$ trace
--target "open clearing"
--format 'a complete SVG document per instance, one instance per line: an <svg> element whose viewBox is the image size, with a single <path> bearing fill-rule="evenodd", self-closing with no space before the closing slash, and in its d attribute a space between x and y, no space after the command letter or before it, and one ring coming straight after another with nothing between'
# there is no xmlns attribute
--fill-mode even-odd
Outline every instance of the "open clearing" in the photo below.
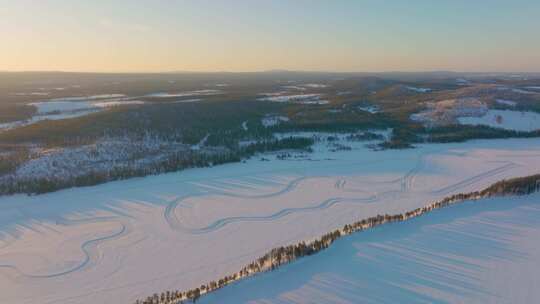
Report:
<svg viewBox="0 0 540 304"><path fill-rule="evenodd" d="M504 110L489 110L486 114L480 117L461 117L458 119L461 124L472 125L484 125L496 128L501 128L509 130L524 131L528 132L540 129L540 114L534 112L526 111L522 112L518 111Z"/></svg>
<svg viewBox="0 0 540 304"><path fill-rule="evenodd" d="M266 162L255 157L247 162L115 182L97 186L64 190L59 192L35 196L18 195L0 198L3 211L0 215L0 303L131 303L136 299L169 289L187 289L234 272L274 247L311 239L349 223L381 213L399 213L419 207L452 194L478 190L505 178L531 175L540 172L540 141L536 139L509 139L437 145L421 145L417 149L377 151L368 150L362 142L345 142L352 150L332 152L324 142L314 145L315 152L305 157L277 160L277 154L264 155ZM372 270L378 263L367 255L360 263ZM425 267L438 267L438 260L425 259Z"/></svg>

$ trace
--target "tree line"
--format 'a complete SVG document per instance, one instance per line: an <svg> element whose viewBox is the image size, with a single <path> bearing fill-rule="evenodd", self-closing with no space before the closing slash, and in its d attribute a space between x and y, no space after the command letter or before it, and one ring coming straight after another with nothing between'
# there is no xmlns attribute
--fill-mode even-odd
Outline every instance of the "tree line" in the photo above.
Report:
<svg viewBox="0 0 540 304"><path fill-rule="evenodd" d="M0 195L5 195L18 193L35 194L41 194L55 191L66 188L95 185L111 181L128 179L134 177L139 177L179 171L184 169L195 168L208 167L227 163L238 162L245 158L248 158L258 153L288 149L301 149L305 150L309 149L314 142L313 139L305 138L287 137L289 138L266 140L260 141L249 145L245 147L239 147L232 150L228 149L223 152L210 153L206 153L194 151L184 151L170 155L167 159L143 167L117 166L105 171L92 171L86 174L70 178L39 178L21 179L12 174L5 177L0 184Z"/></svg>

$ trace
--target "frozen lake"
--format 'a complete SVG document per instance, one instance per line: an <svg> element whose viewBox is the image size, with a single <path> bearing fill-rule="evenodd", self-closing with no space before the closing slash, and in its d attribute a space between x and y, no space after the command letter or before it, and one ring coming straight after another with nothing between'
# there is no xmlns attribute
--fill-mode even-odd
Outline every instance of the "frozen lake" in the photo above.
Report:
<svg viewBox="0 0 540 304"><path fill-rule="evenodd" d="M502 179L540 173L540 139L508 139L436 145L422 145L415 149L375 151L365 148L365 142L341 142L350 146L351 150L333 152L332 143L323 141L315 145L313 154L296 153L288 160L279 160L276 154L264 155L265 161L256 156L246 162L127 180L33 196L16 195L0 197L0 303L112 303L129 303L157 292L174 289L186 290L235 272L274 247L312 239L346 224L378 214L394 214L417 208L450 195L481 189ZM441 261L426 256L408 262L429 264L432 269L411 274L410 281L422 288L422 279L431 279L429 271L437 271ZM462 278L456 274L456 285ZM406 250L398 256L407 257Z"/></svg>
<svg viewBox="0 0 540 304"><path fill-rule="evenodd" d="M22 127L36 123L45 120L58 120L74 118L98 112L111 107L130 105L139 105L145 102L133 99L121 94L105 94L101 95L95 95L83 97L70 97L58 98L37 102L27 104L36 108L36 114L29 119L0 124L0 131Z"/></svg>
<svg viewBox="0 0 540 304"><path fill-rule="evenodd" d="M467 203L436 211L428 215L405 222L387 225L341 239L329 249L314 256L305 258L272 272L263 274L232 285L202 298L200 303L239 303L265 304L304 303L488 303L536 303L540 297L540 272L540 194L516 198L499 198Z"/></svg>

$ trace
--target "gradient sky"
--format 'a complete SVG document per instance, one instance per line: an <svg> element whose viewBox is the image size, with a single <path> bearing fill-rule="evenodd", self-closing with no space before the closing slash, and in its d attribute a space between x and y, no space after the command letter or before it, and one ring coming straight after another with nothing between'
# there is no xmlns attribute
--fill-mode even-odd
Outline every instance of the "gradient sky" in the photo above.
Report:
<svg viewBox="0 0 540 304"><path fill-rule="evenodd" d="M339 0L212 0L0 0L0 70L45 70L122 72L153 71L249 71L276 69L341 71L413 71L436 70L475 71L527 71L540 72L540 0Z"/></svg>

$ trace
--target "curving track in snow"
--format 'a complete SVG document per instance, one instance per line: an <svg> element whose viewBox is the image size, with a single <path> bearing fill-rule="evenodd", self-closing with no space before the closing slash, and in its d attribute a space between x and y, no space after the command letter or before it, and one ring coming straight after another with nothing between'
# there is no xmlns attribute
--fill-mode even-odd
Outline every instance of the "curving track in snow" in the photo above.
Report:
<svg viewBox="0 0 540 304"><path fill-rule="evenodd" d="M269 198L274 197L285 194L294 190L299 186L299 184L309 179L313 179L318 177L309 177L303 176L293 180L286 184L284 188L275 192L264 194L239 194L227 191L219 190L212 190L211 194L224 196L236 198L247 198L252 199Z"/></svg>
<svg viewBox="0 0 540 304"><path fill-rule="evenodd" d="M388 184L399 183L399 189L380 192L368 192L364 189L346 188L347 181L346 178L340 178L335 181L334 188L344 192L370 193L369 196L362 198L355 198L333 197L328 198L316 205L281 209L269 215L245 216L233 216L218 219L206 226L198 228L187 227L183 225L177 214L177 208L181 206L183 201L192 197L208 195L218 195L237 198L247 198L252 199L276 197L286 194L296 189L300 183L310 179L321 178L316 176L308 177L300 177L290 182L282 189L271 193L258 195L240 194L236 194L224 191L215 191L211 193L189 196L184 196L169 203L165 209L164 216L170 228L174 230L180 230L192 234L202 234L214 232L230 224L244 222L267 222L274 221L295 213L310 212L327 209L337 204L344 203L374 203L386 198L397 198L413 189L415 179L422 171L426 165L426 156L435 152L429 152L420 154L413 168L409 170L401 177L397 179L389 181L372 182L369 184ZM445 195L485 179L518 167L519 165L513 162L503 162L505 165L492 169L443 188L427 192L433 195Z"/></svg>
<svg viewBox="0 0 540 304"><path fill-rule="evenodd" d="M0 252L5 253L0 259L0 303L63 303L84 304L96 302L111 304L117 302L134 303L134 298L172 287L194 286L230 273L272 248L309 239L326 233L328 229L373 215L411 210L450 194L479 189L492 181L531 174L540 169L540 142L536 139L442 145L420 145L417 150L373 152L359 147L351 152L327 154L326 150L315 150L314 158L322 161L279 162L271 163L254 161L243 164L233 164L221 167L189 170L181 173L131 180L31 197L2 198L4 213L0 212L0 221L5 220L5 237L0 230ZM96 211L94 219L58 221L54 226L54 219L61 217L83 216ZM9 229L13 223L21 225L19 230ZM84 226L91 221L104 223Z"/></svg>
<svg viewBox="0 0 540 304"><path fill-rule="evenodd" d="M263 222L274 221L294 213L317 211L326 209L340 203L351 202L372 203L377 201L377 197L370 197L368 198L360 198L356 199L348 198L330 198L317 205L313 206L293 208L286 208L267 216L239 216L223 218L215 221L206 227L200 228L182 228L186 231L192 234L200 234L209 233L220 229L229 224L241 222Z"/></svg>
<svg viewBox="0 0 540 304"><path fill-rule="evenodd" d="M454 184L441 188L437 190L431 191L431 194L440 195L444 195L455 191L478 182L489 177L491 177L517 167L520 166L513 162L507 162L507 164L471 177Z"/></svg>
<svg viewBox="0 0 540 304"><path fill-rule="evenodd" d="M106 222L114 221L120 224L120 229L107 235L91 239L86 241L81 244L80 249L84 255L83 260L76 265L70 268L61 271L44 274L33 274L25 273L16 266L11 264L0 264L0 270L3 269L12 271L26 278L52 278L66 275L80 270L90 264L95 255L93 251L98 244L106 241L115 239L127 234L130 229L129 224L118 217L99 217L95 218L70 220L63 220L57 221L57 224L67 226L91 223Z"/></svg>
<svg viewBox="0 0 540 304"><path fill-rule="evenodd" d="M189 228L182 224L176 212L177 208L182 205L183 201L189 198L200 196L208 195L210 194L205 194L186 196L176 199L169 203L165 209L164 214L164 218L171 229L176 230L182 230L191 234L202 234L216 231L224 227L229 224L243 222L267 222L277 220L291 214L306 212L310 212L327 209L337 204L346 202L353 203L373 203L378 201L385 197L391 196L395 196L410 190L415 178L421 171L425 164L425 153L419 155L414 167L405 173L402 177L395 180L389 181L374 182L373 184L401 183L401 189L382 192L375 192L369 196L364 198L347 198L335 197L329 198L314 206L308 206L282 209L270 215L250 216L237 216L222 218L215 221L205 227L197 228ZM286 185L283 189L271 193L258 195L238 194L219 190L213 191L210 195L218 195L237 198L244 198L255 199L277 197L290 192L296 189L300 183L310 179L320 178L322 176L316 176L308 177L304 176L293 180ZM341 178L335 182L334 187L345 192L366 192L365 190L345 189L346 179Z"/></svg>

